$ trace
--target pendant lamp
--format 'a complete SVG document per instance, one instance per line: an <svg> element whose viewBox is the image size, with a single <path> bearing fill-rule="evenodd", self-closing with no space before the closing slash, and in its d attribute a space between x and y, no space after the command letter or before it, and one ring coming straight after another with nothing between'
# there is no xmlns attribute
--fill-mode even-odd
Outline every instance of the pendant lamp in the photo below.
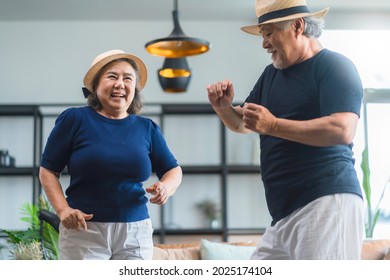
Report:
<svg viewBox="0 0 390 280"><path fill-rule="evenodd" d="M173 13L172 11L173 17L174 29L168 37L161 38L150 41L144 45L146 49L151 55L162 56L168 58L176 58L195 55L201 54L208 51L210 47L210 45L208 41L200 39L187 36L182 30L179 23L178 16L177 0L174 1L175 7Z"/></svg>
<svg viewBox="0 0 390 280"><path fill-rule="evenodd" d="M190 81L191 77L191 72L188 65L186 58L182 57L183 58L166 58L162 68L158 70L158 75L160 84L164 91L170 93L181 93L186 91Z"/></svg>

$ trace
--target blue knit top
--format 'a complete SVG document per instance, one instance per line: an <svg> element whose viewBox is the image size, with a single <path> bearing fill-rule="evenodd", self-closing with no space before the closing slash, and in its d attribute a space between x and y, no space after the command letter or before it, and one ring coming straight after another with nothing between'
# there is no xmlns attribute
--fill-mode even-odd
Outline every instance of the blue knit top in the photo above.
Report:
<svg viewBox="0 0 390 280"><path fill-rule="evenodd" d="M70 183L65 192L70 207L80 210L88 214L94 214L92 221L99 222L131 222L149 218L146 193L143 187L143 182L147 180L153 172L160 178L169 170L178 166L177 161L170 151L164 139L159 126L148 118L136 115L130 115L123 119L109 119L99 114L93 109L87 106L79 108L70 108L61 113L55 122L55 126L48 138L41 160L41 166L58 173L62 173L66 165L70 178Z"/></svg>

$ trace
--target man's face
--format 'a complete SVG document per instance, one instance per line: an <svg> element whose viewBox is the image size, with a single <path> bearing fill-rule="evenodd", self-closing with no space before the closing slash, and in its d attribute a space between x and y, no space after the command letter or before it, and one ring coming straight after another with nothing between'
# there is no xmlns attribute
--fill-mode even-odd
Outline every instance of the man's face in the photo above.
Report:
<svg viewBox="0 0 390 280"><path fill-rule="evenodd" d="M263 42L262 44L263 48L267 50L267 52L272 54L272 59L274 67L278 69L284 69L296 63L296 59L295 57L297 45L297 41L296 34L294 31L293 24L287 25L287 29L281 29L276 24L271 23L260 26L260 34L263 38Z"/></svg>

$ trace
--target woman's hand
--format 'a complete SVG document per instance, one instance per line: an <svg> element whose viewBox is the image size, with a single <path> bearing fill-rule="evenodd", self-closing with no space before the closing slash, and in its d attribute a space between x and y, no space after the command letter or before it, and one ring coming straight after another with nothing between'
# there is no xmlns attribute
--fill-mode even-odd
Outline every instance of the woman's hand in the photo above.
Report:
<svg viewBox="0 0 390 280"><path fill-rule="evenodd" d="M161 182L157 182L151 186L147 188L146 187L146 192L151 194L154 196L150 198L150 202L155 204L162 205L166 203L168 199L168 194L166 186Z"/></svg>
<svg viewBox="0 0 390 280"><path fill-rule="evenodd" d="M87 226L86 221L92 219L93 215L94 214L86 214L79 210L68 207L58 212L58 215L64 227L68 229L85 230L87 229Z"/></svg>

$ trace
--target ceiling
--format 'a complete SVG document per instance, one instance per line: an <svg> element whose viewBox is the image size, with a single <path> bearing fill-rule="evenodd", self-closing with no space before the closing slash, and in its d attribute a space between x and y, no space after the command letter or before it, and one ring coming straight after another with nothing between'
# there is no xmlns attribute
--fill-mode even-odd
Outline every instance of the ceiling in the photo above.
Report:
<svg viewBox="0 0 390 280"><path fill-rule="evenodd" d="M0 0L0 21L41 20L145 20L149 21L154 20L167 20L171 19L171 13L174 8L174 0L64 0ZM187 20L248 20L255 16L254 6L256 0L180 0L178 4L179 18ZM331 11L378 11L382 12L386 11L390 11L390 0L384 0L307 0L308 5L311 10L314 11L330 6Z"/></svg>

